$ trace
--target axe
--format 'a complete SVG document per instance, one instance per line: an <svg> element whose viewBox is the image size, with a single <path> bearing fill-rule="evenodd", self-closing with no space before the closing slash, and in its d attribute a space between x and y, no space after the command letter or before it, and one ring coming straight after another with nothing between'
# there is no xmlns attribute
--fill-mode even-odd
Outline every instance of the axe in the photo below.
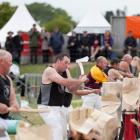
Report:
<svg viewBox="0 0 140 140"><path fill-rule="evenodd" d="M78 65L80 69L80 74L83 75L84 75L85 72L84 71L83 63L86 62L88 62L89 58L90 57L86 56L82 58L76 60L76 62ZM83 82L82 87L83 89L85 86Z"/></svg>
<svg viewBox="0 0 140 140"><path fill-rule="evenodd" d="M80 67L80 71L81 75L84 75L84 68L82 63L87 62L88 62L89 58L90 57L86 56L82 58L76 60L76 62L79 66Z"/></svg>

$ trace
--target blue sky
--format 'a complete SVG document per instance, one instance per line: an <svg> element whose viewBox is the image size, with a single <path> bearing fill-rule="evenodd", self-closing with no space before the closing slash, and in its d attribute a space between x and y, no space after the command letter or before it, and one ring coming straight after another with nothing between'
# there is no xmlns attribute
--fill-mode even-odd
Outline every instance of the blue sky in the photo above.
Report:
<svg viewBox="0 0 140 140"><path fill-rule="evenodd" d="M116 11L117 7L118 8L122 10L126 7L127 7L126 9L127 15L131 15L130 16L134 14L140 13L140 0L0 0L0 2L2 2L6 1L12 4L13 5L18 5L22 3L29 4L35 2L44 2L48 3L57 8L62 8L68 12L68 14L72 16L74 20L79 21L88 11L88 10L92 8L93 10L95 9L99 11L100 13L104 14L105 12L106 11L111 10Z"/></svg>

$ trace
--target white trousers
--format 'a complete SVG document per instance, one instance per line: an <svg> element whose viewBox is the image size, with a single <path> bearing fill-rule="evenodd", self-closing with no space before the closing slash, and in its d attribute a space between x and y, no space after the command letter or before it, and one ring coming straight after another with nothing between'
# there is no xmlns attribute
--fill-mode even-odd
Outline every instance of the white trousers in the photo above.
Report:
<svg viewBox="0 0 140 140"><path fill-rule="evenodd" d="M7 120L0 118L0 131L4 130L3 131L3 136L0 136L0 140L10 140L10 138L6 130L8 128L8 124Z"/></svg>
<svg viewBox="0 0 140 140"><path fill-rule="evenodd" d="M49 108L51 110L47 113L40 113L40 115L46 124L50 126L52 133L52 135L53 139L51 140L67 140L67 131L68 115L68 108L64 107L50 107L49 105ZM46 107L48 107L48 106L42 105L38 105L39 110L40 109L44 109Z"/></svg>
<svg viewBox="0 0 140 140"><path fill-rule="evenodd" d="M82 97L83 103L83 107L94 107L92 108L96 109L100 110L101 108L101 96L100 96L97 94L91 94L83 96Z"/></svg>

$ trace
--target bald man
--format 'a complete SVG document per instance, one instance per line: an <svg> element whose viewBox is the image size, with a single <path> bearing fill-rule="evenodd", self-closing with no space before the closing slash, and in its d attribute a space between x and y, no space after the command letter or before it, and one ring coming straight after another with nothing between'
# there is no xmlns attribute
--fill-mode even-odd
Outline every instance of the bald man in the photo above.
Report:
<svg viewBox="0 0 140 140"><path fill-rule="evenodd" d="M122 61L124 61L128 63L131 74L132 73L132 69L131 64L133 58L132 57L130 54L126 54L122 57Z"/></svg>
<svg viewBox="0 0 140 140"><path fill-rule="evenodd" d="M121 74L122 75L125 77L132 78L134 77L132 73L130 72L130 68L128 63L124 61L121 61L119 65L119 71Z"/></svg>
<svg viewBox="0 0 140 140"><path fill-rule="evenodd" d="M99 56L96 61L96 65L91 68L89 73L87 77L88 77L89 81L86 84L87 87L94 89L100 89L102 85L103 82L107 82L108 80L108 76L104 73L104 69L105 69L108 63L107 59L105 57L101 56ZM97 109L101 109L101 99L99 95L100 94L96 94L92 95L88 95L83 97L83 106L89 106Z"/></svg>
<svg viewBox="0 0 140 140"><path fill-rule="evenodd" d="M9 115L9 109L10 107L12 111L15 112L19 111L19 107L17 102L16 99L15 92L12 81L8 75L9 73L10 68L12 64L12 56L8 51L0 49L0 118L7 119L8 119Z"/></svg>

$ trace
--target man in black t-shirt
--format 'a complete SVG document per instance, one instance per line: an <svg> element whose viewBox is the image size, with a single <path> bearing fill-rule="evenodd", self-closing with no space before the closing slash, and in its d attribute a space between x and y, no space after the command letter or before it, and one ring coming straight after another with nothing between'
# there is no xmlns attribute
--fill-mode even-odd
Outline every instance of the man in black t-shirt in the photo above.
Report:
<svg viewBox="0 0 140 140"><path fill-rule="evenodd" d="M90 94L91 93L96 92L96 90L95 89L91 90L84 90L82 91L78 90L82 83L86 81L87 79L86 75L85 75L78 79L75 79L71 77L69 72L68 70L70 63L70 59L68 55L66 54L61 54L57 56L56 60L53 64L52 66L48 66L44 71L42 77L42 83L40 89L40 94L38 100L38 104L40 104L48 106L62 106L66 104L65 98L66 90L65 92L66 87L70 93L68 94L72 93L80 95Z"/></svg>

